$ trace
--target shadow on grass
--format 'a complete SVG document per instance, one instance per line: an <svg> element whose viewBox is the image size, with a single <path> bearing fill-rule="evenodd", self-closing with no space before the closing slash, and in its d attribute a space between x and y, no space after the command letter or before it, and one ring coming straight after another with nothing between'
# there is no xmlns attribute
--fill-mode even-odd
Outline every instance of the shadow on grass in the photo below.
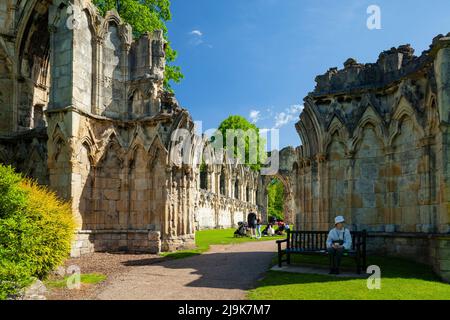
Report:
<svg viewBox="0 0 450 320"><path fill-rule="evenodd" d="M405 278L426 280L433 281L440 281L440 279L432 270L430 266L406 259L386 256L368 256L367 261L367 265L370 266L374 265L380 267L382 276L388 278ZM326 256L313 256L291 255L291 262L293 266L315 266L323 268L329 266L329 258ZM353 271L356 265L354 258L344 257L342 261L342 269ZM277 263L277 258L275 258L271 261L275 264Z"/></svg>

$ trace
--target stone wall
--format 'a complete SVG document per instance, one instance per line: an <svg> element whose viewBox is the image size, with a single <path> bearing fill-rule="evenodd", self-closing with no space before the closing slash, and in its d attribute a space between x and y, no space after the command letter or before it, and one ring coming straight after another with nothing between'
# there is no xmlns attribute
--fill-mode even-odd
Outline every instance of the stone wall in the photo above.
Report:
<svg viewBox="0 0 450 320"><path fill-rule="evenodd" d="M89 0L31 0L21 1L9 0L0 4L0 162L13 165L20 171L56 191L61 198L71 201L78 228L71 255L77 256L95 251L158 252L193 247L195 229L230 227L243 220L247 212L255 208L256 174L240 166L221 165L209 168L209 191L216 195L204 198L200 180L200 166L195 156L202 148L201 139L194 134L194 124L187 110L181 108L174 96L163 89L165 65L165 42L162 31L144 34L138 39L133 39L131 27L113 10L102 18ZM194 142L182 156L184 161L179 161L177 132L183 133L183 137Z"/></svg>
<svg viewBox="0 0 450 320"><path fill-rule="evenodd" d="M197 229L224 228L236 227L239 222L247 221L247 217L248 213L253 212L261 213L258 207L256 196L259 187L259 173L254 171L242 164L226 164L230 162L224 159L222 165L218 164L205 165L203 169L199 168L196 190L195 219Z"/></svg>
<svg viewBox="0 0 450 320"><path fill-rule="evenodd" d="M369 240L386 253L416 258L420 255L425 262L431 263L443 275L448 277L449 250L446 244L450 238L450 230L448 168L448 129L450 105L448 98L450 90L448 86L450 53L449 49L450 35L435 37L431 47L419 57L414 56L414 50L408 45L383 52L375 64L359 64L353 59L346 60L343 71L333 67L324 75L316 77L317 87L305 99L305 109L297 126L303 145L297 149L298 173L293 181L297 202L297 226L303 229L328 230L335 215L344 215L349 226L355 230L368 230L373 238Z"/></svg>
<svg viewBox="0 0 450 320"><path fill-rule="evenodd" d="M8 135L0 135L0 163L13 166L18 171L29 177L34 179L39 183L44 185L49 183L47 160L47 133L45 128L41 128L15 134L12 133Z"/></svg>

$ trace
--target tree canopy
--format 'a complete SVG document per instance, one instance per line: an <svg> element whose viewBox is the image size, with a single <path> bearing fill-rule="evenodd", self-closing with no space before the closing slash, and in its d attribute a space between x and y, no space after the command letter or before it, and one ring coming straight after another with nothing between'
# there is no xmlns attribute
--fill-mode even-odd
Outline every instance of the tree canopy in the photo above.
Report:
<svg viewBox="0 0 450 320"><path fill-rule="evenodd" d="M168 30L166 24L172 17L170 7L171 3L170 0L92 0L103 16L108 11L115 9L124 20L133 27L133 35L137 37L146 32L152 32L159 29L163 30L164 36L167 42L166 53L166 65L164 85L165 89L172 92L171 81L178 83L184 78L180 67L173 64L177 57L177 52L171 46L168 36Z"/></svg>
<svg viewBox="0 0 450 320"><path fill-rule="evenodd" d="M282 182L278 179L273 179L269 185L267 189L268 193L268 213L269 217L274 217L278 220L284 220L284 211L283 213L284 205L284 186Z"/></svg>
<svg viewBox="0 0 450 320"><path fill-rule="evenodd" d="M259 129L256 125L251 123L245 118L241 116L235 115L227 118L221 123L218 129L223 137L224 150L229 150L232 148L234 156L242 161L246 165L257 171L261 170L261 165L266 161L265 140L260 135ZM228 130L234 130L235 138L232 146L227 145L227 134L231 132ZM242 155L239 151L239 144L245 142L245 159L242 159Z"/></svg>

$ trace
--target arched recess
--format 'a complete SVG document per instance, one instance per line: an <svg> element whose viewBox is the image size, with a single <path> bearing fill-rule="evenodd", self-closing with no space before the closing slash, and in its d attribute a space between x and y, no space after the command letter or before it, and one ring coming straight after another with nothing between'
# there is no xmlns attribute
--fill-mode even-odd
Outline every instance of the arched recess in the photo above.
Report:
<svg viewBox="0 0 450 320"><path fill-rule="evenodd" d="M102 59L99 68L104 83L99 83L99 90L102 94L102 99L99 105L99 114L114 118L126 118L128 114L128 104L129 104L126 87L126 72L124 71L127 64L126 53L132 39L130 27L124 23L115 11L111 11L107 13L103 22L99 29L98 35L103 41L101 48L101 53Z"/></svg>
<svg viewBox="0 0 450 320"><path fill-rule="evenodd" d="M283 185L284 190L283 199L283 208L284 218L285 222L290 223L295 223L295 206L291 183L289 178L280 174L272 176L261 176L259 181L258 188L257 204L260 209L262 215L264 220L268 221L268 187L274 179L279 180Z"/></svg>
<svg viewBox="0 0 450 320"><path fill-rule="evenodd" d="M349 152L347 142L349 139L349 133L346 126L343 123L338 117L334 117L331 122L326 132L324 141L323 148L328 156L328 160L332 160L333 155L329 153L331 143L339 143L344 150L343 150L346 155Z"/></svg>
<svg viewBox="0 0 450 320"><path fill-rule="evenodd" d="M113 135L97 165L95 172L94 191L97 201L94 202L95 222L95 227L99 229L116 229L121 225L128 225L127 216L119 215L120 211L124 211L122 206L127 204L126 198L122 198L123 194L121 191L125 190L122 181L126 181L123 172L124 162L123 151L114 135Z"/></svg>
<svg viewBox="0 0 450 320"><path fill-rule="evenodd" d="M422 149L423 130L410 112L409 108L405 108L403 112L398 112L395 118L396 122L392 135L392 148L394 151L393 160L395 164L390 173L391 184L396 188L392 191L394 196L391 201L392 212L391 223L396 226L396 231L405 232L422 232L421 225L431 226L434 222L433 211L428 204L430 203L430 180L428 177L430 161L425 158L435 152L431 147L426 154Z"/></svg>
<svg viewBox="0 0 450 320"><path fill-rule="evenodd" d="M150 181L148 161L149 156L142 145L136 145L132 151L129 163L129 191L130 209L128 226L134 229L145 229L148 224L149 226L151 219L151 213L149 209L149 204L153 199L148 197L149 187ZM119 210L119 214L126 215L127 213Z"/></svg>
<svg viewBox="0 0 450 320"><path fill-rule="evenodd" d="M240 200L240 182L239 178L237 178L235 179L234 188L234 198L238 200Z"/></svg>
<svg viewBox="0 0 450 320"><path fill-rule="evenodd" d="M340 215L346 216L349 211L347 199L349 195L346 186L349 181L347 174L347 170L350 166L350 161L346 156L348 152L344 141L343 141L337 130L331 136L326 149L327 159L327 184L324 185L327 188L326 199L327 206L324 206L323 218L326 220L321 222L327 226L331 218Z"/></svg>
<svg viewBox="0 0 450 320"><path fill-rule="evenodd" d="M200 165L199 180L200 186L199 186L201 190L208 190L208 170L206 164L202 164Z"/></svg>
<svg viewBox="0 0 450 320"><path fill-rule="evenodd" d="M80 192L79 199L78 210L80 215L81 223L83 230L90 230L95 228L95 219L93 207L93 196L95 176L94 165L93 167L94 159L92 153L92 145L86 140L82 143L77 156L77 160L76 173L78 173L80 178L76 180L79 184L74 189L74 193L73 201L76 201L77 197L76 193Z"/></svg>
<svg viewBox="0 0 450 320"><path fill-rule="evenodd" d="M350 153L355 153L360 147L361 142L365 136L365 131L368 127L372 130L375 135L377 140L381 143L384 148L387 144L387 139L388 133L383 120L377 111L373 107L369 105L362 116L357 125L353 133L353 138L350 143L349 149ZM365 150L369 150L368 148L362 148Z"/></svg>
<svg viewBox="0 0 450 320"><path fill-rule="evenodd" d="M393 113L391 124L389 130L389 145L393 145L394 141L401 131L402 122L406 119L409 121L411 121L415 131L420 136L416 138L425 137L425 131L423 127L418 120L418 116L416 112L411 105L406 99L402 98L399 102L399 104L396 109L394 115Z"/></svg>
<svg viewBox="0 0 450 320"><path fill-rule="evenodd" d="M168 160L168 153L161 141L159 137L156 137L149 148L147 159L148 185L147 197L148 201L148 210L149 214L148 219L148 225L158 231L162 231L164 230L170 234L170 229L175 233L174 224L177 218L173 215L175 211L171 211L171 216L165 216L165 200L167 196L168 189L171 187L168 182L169 180L169 173L167 172Z"/></svg>
<svg viewBox="0 0 450 320"><path fill-rule="evenodd" d="M0 37L0 133L7 133L13 131L13 111L12 107L13 103L11 92L13 92L13 79L12 70L13 64L11 58L8 53L5 45L2 39Z"/></svg>
<svg viewBox="0 0 450 320"><path fill-rule="evenodd" d="M48 184L48 180L47 159L46 153L45 146L41 145L37 139L33 139L33 141L29 147L27 156L24 163L16 168L18 169L22 167L21 171L28 177L33 179L37 181L40 185L44 185Z"/></svg>
<svg viewBox="0 0 450 320"><path fill-rule="evenodd" d="M385 206L388 194L385 185L385 169L386 163L385 152L384 135L381 135L380 123L373 118L368 117L360 122L360 127L355 131L357 135L353 143L353 151L354 157L352 161L351 171L349 172L351 181L351 190L350 205L352 209L350 217L346 216L347 222L353 225L354 230L383 231L384 221L383 214L380 214Z"/></svg>
<svg viewBox="0 0 450 320"><path fill-rule="evenodd" d="M3 146L0 146L0 163L5 165L9 164L9 156L8 158L7 153Z"/></svg>
<svg viewBox="0 0 450 320"><path fill-rule="evenodd" d="M220 173L219 184L219 194L222 196L226 196L227 189L226 186L226 175L225 166L222 166Z"/></svg>
<svg viewBox="0 0 450 320"><path fill-rule="evenodd" d="M144 95L141 90L137 89L132 92L132 93L128 98L128 117L132 119L137 118L149 113L147 104L146 103Z"/></svg>
<svg viewBox="0 0 450 320"><path fill-rule="evenodd" d="M15 62L16 60L17 79L16 90L14 90L16 104L15 111L18 130L26 130L33 127L33 106L38 105L42 105L44 110L47 108L49 99L50 77L50 34L48 26L48 14L51 1L30 1L24 9L24 13L19 22L17 34Z"/></svg>

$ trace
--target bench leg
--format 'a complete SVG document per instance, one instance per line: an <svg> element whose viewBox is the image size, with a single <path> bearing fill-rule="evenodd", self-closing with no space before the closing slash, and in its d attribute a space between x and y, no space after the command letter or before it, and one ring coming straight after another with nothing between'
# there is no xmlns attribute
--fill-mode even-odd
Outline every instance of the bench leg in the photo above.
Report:
<svg viewBox="0 0 450 320"><path fill-rule="evenodd" d="M291 263L291 257L290 253L287 253L287 264L290 265Z"/></svg>
<svg viewBox="0 0 450 320"><path fill-rule="evenodd" d="M282 253L280 250L278 253L278 265L280 269L282 266Z"/></svg>
<svg viewBox="0 0 450 320"><path fill-rule="evenodd" d="M368 266L367 265L366 254L364 254L363 257L363 266L365 273L366 271Z"/></svg>
<svg viewBox="0 0 450 320"><path fill-rule="evenodd" d="M359 254L356 258L357 270L357 274L361 274L361 262L360 262L361 260Z"/></svg>

